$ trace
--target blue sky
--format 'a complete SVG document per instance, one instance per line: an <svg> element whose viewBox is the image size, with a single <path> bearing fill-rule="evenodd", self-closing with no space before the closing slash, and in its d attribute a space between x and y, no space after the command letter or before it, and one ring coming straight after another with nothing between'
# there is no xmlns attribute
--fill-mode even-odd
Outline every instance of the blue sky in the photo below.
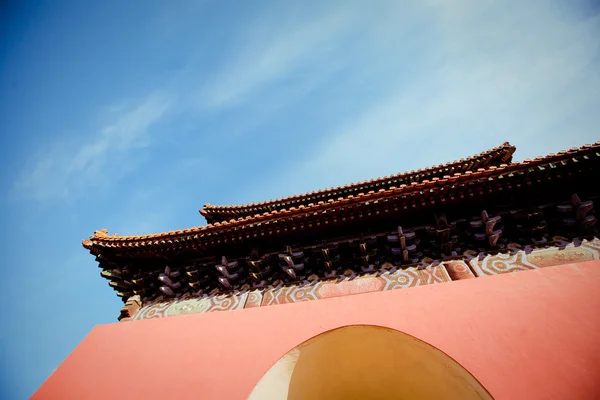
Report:
<svg viewBox="0 0 600 400"><path fill-rule="evenodd" d="M32 394L96 324L115 322L122 303L101 276L93 257L82 248L80 241L102 227L121 234L142 234L204 224L197 210L206 202L220 204L253 202L451 161L509 141L518 147L516 159L528 158L600 140L600 8L597 1L578 0L504 1L472 0L368 1L111 1L6 2L0 9L0 67L1 197L0 264L3 280L0 296L4 309L0 332L0 399L24 398Z"/></svg>

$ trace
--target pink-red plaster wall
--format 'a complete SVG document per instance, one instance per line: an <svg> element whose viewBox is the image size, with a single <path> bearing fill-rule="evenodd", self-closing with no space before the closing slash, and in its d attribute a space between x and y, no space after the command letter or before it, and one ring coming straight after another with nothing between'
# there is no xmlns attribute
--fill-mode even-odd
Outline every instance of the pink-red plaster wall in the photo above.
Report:
<svg viewBox="0 0 600 400"><path fill-rule="evenodd" d="M97 326L34 395L34 399L74 398L79 399L160 399L245 399L265 372L287 351L315 335L344 325L369 324L389 327L412 335L437 347L455 359L476 377L496 399L599 399L600 392L600 260L536 270L404 289L268 307L136 321Z"/></svg>

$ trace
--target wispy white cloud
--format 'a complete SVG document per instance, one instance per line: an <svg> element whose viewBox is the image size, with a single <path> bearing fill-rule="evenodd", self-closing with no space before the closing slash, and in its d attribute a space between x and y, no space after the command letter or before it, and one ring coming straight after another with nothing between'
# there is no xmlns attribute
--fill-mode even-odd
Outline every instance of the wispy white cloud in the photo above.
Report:
<svg viewBox="0 0 600 400"><path fill-rule="evenodd" d="M590 110L582 118L581 111L598 103L600 75L589 71L598 65L599 43L595 38L600 31L598 17L571 18L553 1L506 4L490 1L458 1L431 0L409 6L391 1L366 10L363 4L348 2L313 14L292 12L275 15L269 12L258 18L244 21L233 31L223 63L214 66L199 90L192 65L167 88L178 96L180 110L194 108L217 118L236 119L236 108L252 106L252 118L245 116L240 131L253 129L277 115L291 114L295 101L310 97L313 106L325 112L323 132L310 153L301 154L277 168L282 171L266 180L256 199L277 190L277 195L419 167L464 156L510 139L526 152L521 157L545 153L584 142L594 136L600 119ZM37 199L65 198L135 168L135 150L149 143L149 128L173 108L171 99L153 95L136 105L124 100L111 105L111 113L119 117L82 142L62 141L35 159L19 180L19 191ZM335 104L348 100L314 93L336 81L339 71L344 72L346 90L340 94L356 93L357 113L335 113ZM209 152L203 158L212 159Z"/></svg>
<svg viewBox="0 0 600 400"><path fill-rule="evenodd" d="M350 8L336 8L309 20L303 19L287 25L281 25L281 21L274 21L272 14L244 27L238 33L237 38L238 42L223 69L209 79L196 95L199 108L208 111L221 110L243 104L260 95L264 89L285 79L293 79L295 74L303 76L303 83L310 86L338 68L342 61L329 57L345 36L352 32L353 23L356 19L358 10ZM319 68L314 68L316 61L320 59ZM311 90L305 87L301 92L305 93ZM264 29L268 25L275 29ZM307 79L306 69L310 70Z"/></svg>
<svg viewBox="0 0 600 400"><path fill-rule="evenodd" d="M374 60L373 69L383 62L400 67L405 63L414 62L422 64L409 78L388 74L378 77L388 82L389 89L357 115L348 115L339 119L338 127L325 134L316 151L299 157L264 187L251 191L259 191L258 197L275 187L280 195L299 190L306 190L431 165L470 155L508 140L519 146L518 158L531 157L597 140L600 115L592 110L600 106L600 76L597 72L600 55L600 15L578 20L570 18L553 2L520 3L511 7L491 1L467 1L457 2L433 1L428 9L436 35L434 43L420 50L420 60L407 60L393 55L405 53L404 49L418 32L406 32L396 37L396 45L385 59ZM378 24L371 37L376 41L378 32L390 32Z"/></svg>
<svg viewBox="0 0 600 400"><path fill-rule="evenodd" d="M204 203L252 202L452 160L509 140L517 145L519 159L597 140L600 123L600 25L597 7L584 10L580 6L590 0L482 0L346 1L255 3L238 14L216 2L191 9L184 3L155 10L151 21L152 6L125 28L80 14L85 23L61 26L51 31L35 23L14 57L31 49L30 56L13 62L24 77L12 83L8 101L44 108L44 102L36 98L41 90L51 90L53 100L95 89L110 76L135 97L140 90L155 89L157 94L112 102L106 107L93 103L95 95L75 109L45 108L39 116L61 114L53 122L63 133L67 127L76 133L62 134L32 136L41 143L18 176L9 175L17 195L45 204L87 198L68 207L38 208L26 203L11 210L7 232L20 232L20 237L46 236L37 252L31 252L9 234L4 264L29 266L8 271L14 281L30 280L34 270L35 285L52 291L56 301L72 302L73 289L88 299L118 301L97 277L93 259L85 256L77 240L102 226L125 235L174 229L202 223L196 211ZM80 338L59 352L51 336L72 341L55 314L23 301L8 313L18 317L33 312L35 318L7 322L23 346L12 343L6 357L14 382L25 382L24 377L34 376L31 365L57 365ZM94 129L83 131L82 126L60 127L72 113L90 114L100 114ZM124 36L122 41L103 47L93 40L105 25ZM81 57L80 48L92 48L107 62L100 72ZM49 314L48 327L59 326L45 339L39 340L38 329ZM39 373L17 397L26 397L45 378ZM59 293L69 281L48 272L66 268L65 273L78 283ZM149 171L138 166L150 157L160 157L160 165ZM109 318L96 316L81 325L86 332L90 325ZM71 76L63 71L68 64L84 66ZM26 357L32 342L38 345L35 357ZM40 71L39 56L52 55ZM19 295L9 285L6 299ZM135 43L139 31L144 31L144 43ZM51 348L57 354L37 362ZM10 126L22 125L23 111ZM141 71L135 84L129 81L133 72ZM102 73L102 79L91 83L88 77ZM91 316L88 303L80 316ZM20 91L30 82L29 94ZM114 311L112 302L101 308ZM53 46L39 46L49 40Z"/></svg>
<svg viewBox="0 0 600 400"><path fill-rule="evenodd" d="M136 168L136 161L132 151L149 145L151 141L150 128L164 117L173 104L173 98L154 94L138 102L119 102L109 108L112 119L95 132L59 139L32 158L27 166L18 177L15 186L18 195L28 198L41 201L69 200L80 195L89 189L121 178L124 172Z"/></svg>

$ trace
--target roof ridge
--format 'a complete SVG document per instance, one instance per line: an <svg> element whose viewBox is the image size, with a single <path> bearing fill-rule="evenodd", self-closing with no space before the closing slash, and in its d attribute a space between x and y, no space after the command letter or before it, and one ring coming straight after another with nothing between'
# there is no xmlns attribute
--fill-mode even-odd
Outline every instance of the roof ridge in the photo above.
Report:
<svg viewBox="0 0 600 400"><path fill-rule="evenodd" d="M398 187L383 188L376 192L372 190L367 193L361 192L355 196L351 195L328 202L320 201L316 204L311 202L308 206L301 205L259 214L245 216L202 226L180 229L173 231L159 233L127 236L109 235L106 229L97 231L87 240L82 241L83 247L90 249L95 242L101 242L105 243L122 241L131 242L145 241L149 239L159 240L170 240L196 233L210 233L217 232L232 226L241 226L251 223L260 223L266 219L276 220L280 217L284 217L294 214L313 212L322 208L331 208L337 205L367 201L371 198L378 195L382 197L407 191L409 192L444 184L449 181L456 181L466 178L477 178L494 173L500 173L506 170L511 171L527 165L533 166L538 164L554 162L580 151L600 146L600 141L567 150L562 150L557 153L551 153L546 156L539 156L532 160L528 159L518 162L485 168L479 168L475 171L466 171L462 173L456 173L452 176L446 175L441 178L436 177L431 180L425 180L421 182L411 182L410 185L402 184Z"/></svg>
<svg viewBox="0 0 600 400"><path fill-rule="evenodd" d="M200 214L206 217L209 215L211 210L227 210L231 209L242 210L254 207L262 207L280 203L284 201L295 200L317 194L330 194L338 190L359 187L366 184L370 184L391 179L396 179L420 173L428 172L432 170L441 169L451 165L471 160L488 155L494 152L505 150L510 151L510 157L516 151L516 147L512 145L507 141L500 145L465 158L444 163L415 170L406 171L382 177L368 179L363 181L353 182L346 184L303 193L299 195L295 194L281 198L267 200L256 203L257 202L242 204L220 205L213 205L206 203L203 209L199 210Z"/></svg>

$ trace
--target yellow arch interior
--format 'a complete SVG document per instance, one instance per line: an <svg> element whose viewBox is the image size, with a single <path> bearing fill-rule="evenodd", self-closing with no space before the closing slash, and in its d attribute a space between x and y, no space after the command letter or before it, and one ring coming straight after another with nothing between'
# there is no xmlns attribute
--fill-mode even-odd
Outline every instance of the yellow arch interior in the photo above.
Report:
<svg viewBox="0 0 600 400"><path fill-rule="evenodd" d="M348 326L321 334L301 344L286 354L274 364L260 380L250 395L249 400L259 400L378 399L493 399L483 386L463 367L440 350L412 336L387 328L372 326Z"/></svg>

